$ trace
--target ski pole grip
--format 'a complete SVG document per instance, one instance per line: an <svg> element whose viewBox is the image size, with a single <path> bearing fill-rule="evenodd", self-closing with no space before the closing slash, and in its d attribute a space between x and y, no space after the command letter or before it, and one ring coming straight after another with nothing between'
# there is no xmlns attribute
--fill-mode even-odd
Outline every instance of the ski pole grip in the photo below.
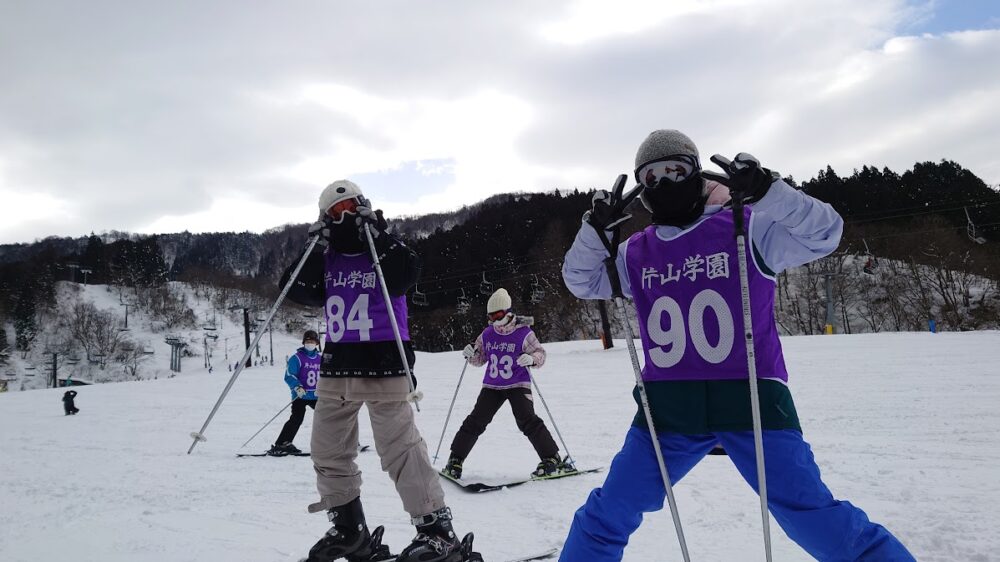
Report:
<svg viewBox="0 0 1000 562"><path fill-rule="evenodd" d="M731 190L731 197L735 231L734 234L736 238L742 237L745 233L744 215L743 210L744 206L743 199L744 196L742 191Z"/></svg>
<svg viewBox="0 0 1000 562"><path fill-rule="evenodd" d="M611 286L612 292L612 298L623 298L621 281L617 267L616 256L610 256L604 259L604 263Z"/></svg>

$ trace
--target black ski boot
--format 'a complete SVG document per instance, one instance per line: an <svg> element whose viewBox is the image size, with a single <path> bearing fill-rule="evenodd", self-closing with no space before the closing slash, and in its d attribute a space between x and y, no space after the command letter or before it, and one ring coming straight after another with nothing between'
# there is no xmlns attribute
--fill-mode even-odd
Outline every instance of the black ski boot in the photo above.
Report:
<svg viewBox="0 0 1000 562"><path fill-rule="evenodd" d="M530 475L534 478L543 478L554 475L559 471L562 460L558 455L552 457L548 457L541 459L536 468Z"/></svg>
<svg viewBox="0 0 1000 562"><path fill-rule="evenodd" d="M267 455L272 456L276 456L297 455L303 452L290 442L286 442L284 443L276 443L267 451Z"/></svg>
<svg viewBox="0 0 1000 562"><path fill-rule="evenodd" d="M462 476L463 466L463 460L451 455L446 465L441 472L443 475L456 480L460 480Z"/></svg>
<svg viewBox="0 0 1000 562"><path fill-rule="evenodd" d="M482 556L478 553L472 551L473 534L469 533L460 541L454 531L451 522L452 516L449 508L445 507L428 515L412 518L417 530L417 535L408 547L403 550L396 558L396 562L482 562Z"/></svg>
<svg viewBox="0 0 1000 562"><path fill-rule="evenodd" d="M328 511L328 516L333 525L321 539L310 550L308 562L332 562L343 558L351 562L370 562L394 559L387 546L381 544L384 529L380 526L371 534L366 525L360 497L347 504L333 508Z"/></svg>

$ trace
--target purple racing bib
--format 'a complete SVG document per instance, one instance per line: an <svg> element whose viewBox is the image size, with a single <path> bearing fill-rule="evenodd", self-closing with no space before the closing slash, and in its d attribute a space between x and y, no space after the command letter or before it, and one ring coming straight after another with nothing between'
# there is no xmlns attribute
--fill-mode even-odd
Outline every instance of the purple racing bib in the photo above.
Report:
<svg viewBox="0 0 1000 562"><path fill-rule="evenodd" d="M723 210L668 240L660 239L654 225L632 236L627 243L626 267L634 298L645 359L642 378L647 381L672 380L727 380L748 378L737 248L735 242L732 210ZM747 236L748 276L757 372L758 377L788 381L773 310L776 280L761 271L752 257L751 236ZM751 209L744 208L751 233L754 225Z"/></svg>
<svg viewBox="0 0 1000 562"><path fill-rule="evenodd" d="M493 326L488 326L482 334L483 352L487 362L483 384L488 387L495 388L505 388L519 384L530 383L530 376L527 368L517 365L516 360L523 352L523 344L531 329L527 326L521 326L509 334L504 335L497 332Z"/></svg>
<svg viewBox="0 0 1000 562"><path fill-rule="evenodd" d="M318 379L320 375L321 354L317 352L311 357L304 351L300 349L296 352L296 356L299 360L300 364L300 368L296 376L303 388L307 391L315 391Z"/></svg>
<svg viewBox="0 0 1000 562"><path fill-rule="evenodd" d="M394 337L388 315L388 311L371 259L367 254L347 255L327 251L325 255L325 274L324 278L326 301L324 309L327 329L326 341L338 343L393 341ZM409 341L406 298L401 296L390 298L402 340Z"/></svg>

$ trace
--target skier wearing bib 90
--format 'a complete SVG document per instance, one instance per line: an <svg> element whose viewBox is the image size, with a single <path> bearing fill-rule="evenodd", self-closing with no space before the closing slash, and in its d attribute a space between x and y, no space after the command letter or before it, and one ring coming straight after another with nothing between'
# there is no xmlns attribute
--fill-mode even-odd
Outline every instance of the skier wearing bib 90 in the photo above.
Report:
<svg viewBox="0 0 1000 562"><path fill-rule="evenodd" d="M391 559L400 562L463 562L476 559L454 532L438 476L429 459L425 443L417 429L409 400L414 399L406 373L415 361L409 336L405 292L416 284L422 266L418 255L390 233L380 211L374 211L355 183L341 179L326 187L319 199L320 219L309 228L310 236L318 236L326 249L310 254L287 297L300 305L324 307L327 330L317 391L318 401L314 418L311 449L320 501L309 506L309 512L326 511L333 526L310 550L309 562L327 562L343 558L353 562ZM361 505L361 474L355 461L358 451L358 412L367 405L377 452L418 532L414 541L395 558L390 558L387 546L381 544L381 529L369 532ZM391 302L386 302L365 231L369 227ZM394 316L401 343L396 342L396 333L389 315ZM292 271L289 267L280 283L284 286ZM403 365L403 353L409 366Z"/></svg>
<svg viewBox="0 0 1000 562"><path fill-rule="evenodd" d="M292 454L298 454L302 452L292 443L304 419L306 408L315 409L317 400L315 392L320 370L319 335L314 330L308 330L303 334L302 346L288 359L284 379L291 391L292 400L290 419L285 423L274 444L267 454L274 456L282 456Z"/></svg>
<svg viewBox="0 0 1000 562"><path fill-rule="evenodd" d="M832 207L790 187L745 152L731 162L715 159L728 175L703 173L696 144L678 130L653 131L640 146L635 161L635 178L644 188L640 199L652 214L652 224L615 248L610 241L616 227L629 218L618 196L599 191L564 262L563 275L567 287L580 299L609 299L614 289L604 261L617 250L612 266L620 279L621 293L634 300L645 360L641 376L669 480L675 484L719 443L749 485L758 488L747 348L744 336L739 254L734 235L737 224L726 188L743 195L749 297L758 386L769 510L788 536L817 560L913 561L912 555L888 530L870 520L861 509L834 497L823 482L809 446L804 440L789 388L773 310L777 273L826 256L837 248L844 223ZM565 562L621 561L630 534L637 529L645 513L662 509L666 492L638 387L633 391L640 408L602 487L594 490L575 515L560 559Z"/></svg>
<svg viewBox="0 0 1000 562"><path fill-rule="evenodd" d="M546 354L530 326L521 323L520 318L513 313L511 296L501 287L488 299L487 312L489 324L473 345L467 345L462 352L470 364L476 366L487 365L482 389L471 413L467 416L452 442L450 458L442 473L451 478L461 479L464 461L503 403L509 401L518 428L528 438L541 460L531 476L539 478L573 470L572 466L563 463L556 444L541 418L534 411L529 368L543 366Z"/></svg>

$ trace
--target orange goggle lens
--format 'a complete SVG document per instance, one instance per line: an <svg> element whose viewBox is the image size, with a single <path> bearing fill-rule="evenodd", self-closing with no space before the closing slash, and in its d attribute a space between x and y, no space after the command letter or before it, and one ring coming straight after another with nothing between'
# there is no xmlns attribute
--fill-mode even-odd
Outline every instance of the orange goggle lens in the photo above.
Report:
<svg viewBox="0 0 1000 562"><path fill-rule="evenodd" d="M336 203L326 210L326 214L336 223L342 222L345 214L356 214L359 204L357 200L352 198L343 200Z"/></svg>

